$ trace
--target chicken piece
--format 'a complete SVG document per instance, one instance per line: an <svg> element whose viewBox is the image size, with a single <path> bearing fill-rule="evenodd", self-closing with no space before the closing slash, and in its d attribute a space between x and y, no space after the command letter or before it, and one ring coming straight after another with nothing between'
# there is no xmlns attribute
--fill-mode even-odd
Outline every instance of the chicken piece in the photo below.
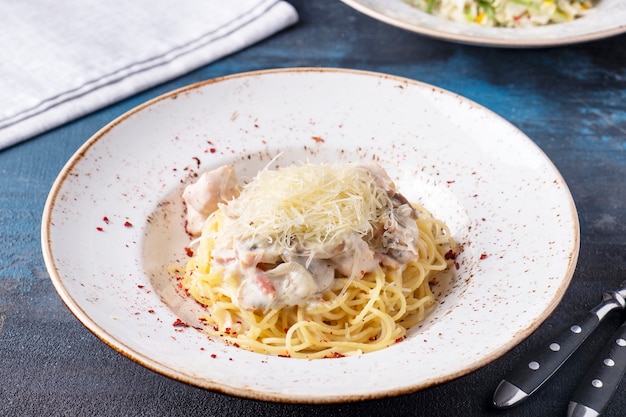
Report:
<svg viewBox="0 0 626 417"><path fill-rule="evenodd" d="M373 161L360 165L368 171L374 180L375 184L391 194L395 194L395 185L385 170L377 163Z"/></svg>
<svg viewBox="0 0 626 417"><path fill-rule="evenodd" d="M218 203L223 203L237 197L241 190L235 170L232 165L224 165L224 166L202 174L198 180L193 184L188 185L183 192L183 199L187 208L187 232L194 236L200 235L204 221L212 213L218 208Z"/></svg>
<svg viewBox="0 0 626 417"><path fill-rule="evenodd" d="M265 310L271 307L278 308L289 306L302 305L317 291L318 287L310 272L300 264L295 262L283 263L268 271L257 269L248 268L237 294L237 301L240 307L250 311L259 310Z"/></svg>
<svg viewBox="0 0 626 417"><path fill-rule="evenodd" d="M333 264L339 273L346 277L361 278L365 273L374 271L378 264L373 252L366 242L356 235L353 239L347 241L343 251L332 258Z"/></svg>

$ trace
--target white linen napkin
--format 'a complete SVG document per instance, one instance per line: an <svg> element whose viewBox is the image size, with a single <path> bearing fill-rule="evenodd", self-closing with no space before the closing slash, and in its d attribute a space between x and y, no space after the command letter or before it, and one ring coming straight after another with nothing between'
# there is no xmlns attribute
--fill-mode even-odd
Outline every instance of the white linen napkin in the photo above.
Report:
<svg viewBox="0 0 626 417"><path fill-rule="evenodd" d="M188 72L248 46L297 22L298 14L292 6L281 0L32 0L22 1L0 0L0 150L143 90Z"/></svg>

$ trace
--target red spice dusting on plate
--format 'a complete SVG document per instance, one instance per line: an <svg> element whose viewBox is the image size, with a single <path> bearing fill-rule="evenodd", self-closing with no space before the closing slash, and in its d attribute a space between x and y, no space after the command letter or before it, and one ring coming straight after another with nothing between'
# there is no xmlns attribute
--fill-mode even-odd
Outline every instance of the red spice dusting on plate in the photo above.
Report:
<svg viewBox="0 0 626 417"><path fill-rule="evenodd" d="M217 356L217 355L213 353L214 354L209 355L212 357L210 358L216 358Z"/></svg>
<svg viewBox="0 0 626 417"><path fill-rule="evenodd" d="M128 221L127 220L124 224L125 227L133 227L133 224Z"/></svg>
<svg viewBox="0 0 626 417"><path fill-rule="evenodd" d="M324 143L325 141L324 139L318 136L312 136L312 138L315 142L320 143Z"/></svg>
<svg viewBox="0 0 626 417"><path fill-rule="evenodd" d="M176 327L189 327L189 325L181 320L182 319L178 318L173 322L173 326Z"/></svg>
<svg viewBox="0 0 626 417"><path fill-rule="evenodd" d="M482 253L480 256L480 260L483 260L487 258L489 256L485 253Z"/></svg>
<svg viewBox="0 0 626 417"><path fill-rule="evenodd" d="M105 215L102 219L107 225L109 222L109 218L106 216Z"/></svg>
<svg viewBox="0 0 626 417"><path fill-rule="evenodd" d="M447 260L452 260L456 259L457 255L451 248L450 250L445 253L444 258Z"/></svg>
<svg viewBox="0 0 626 417"><path fill-rule="evenodd" d="M105 230L101 227L96 227L96 230L103 232L101 231Z"/></svg>
<svg viewBox="0 0 626 417"><path fill-rule="evenodd" d="M150 309L147 311L151 314L154 314L155 312L155 310L151 309Z"/></svg>
<svg viewBox="0 0 626 417"><path fill-rule="evenodd" d="M184 249L188 257L193 257L194 253L192 249L188 247L185 247Z"/></svg>

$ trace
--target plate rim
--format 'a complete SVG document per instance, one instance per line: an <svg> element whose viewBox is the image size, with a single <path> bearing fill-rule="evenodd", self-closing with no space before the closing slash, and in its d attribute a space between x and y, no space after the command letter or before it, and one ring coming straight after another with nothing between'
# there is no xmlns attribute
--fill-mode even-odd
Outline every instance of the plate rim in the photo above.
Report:
<svg viewBox="0 0 626 417"><path fill-rule="evenodd" d="M458 94L427 83L399 76L372 71L340 68L309 67L258 70L221 76L198 82L172 90L144 102L123 113L105 125L85 141L72 155L60 171L51 188L43 209L41 228L41 242L44 261L54 287L62 300L74 316L93 334L107 345L127 358L153 371L178 381L209 390L244 398L285 403L314 404L342 403L394 397L418 391L447 382L468 374L496 360L520 343L540 326L552 313L561 301L574 275L580 248L580 224L574 200L567 185L558 169L551 160L534 141L524 134L522 136L528 146L536 148L541 154L545 163L549 164L561 181L569 200L572 225L574 230L573 245L565 275L559 282L559 286L550 304L544 307L540 317L515 335L508 343L501 345L489 355L477 360L462 370L433 378L419 384L412 383L402 387L394 387L363 394L342 394L336 397L324 398L312 394L306 395L282 394L275 390L271 392L258 391L251 387L229 386L223 385L214 380L206 380L177 374L175 370L126 345L123 341L112 336L89 316L67 290L54 260L52 243L50 235L52 226L51 219L55 204L63 184L74 168L85 156L91 147L106 136L109 131L135 114L163 100L169 99L180 94L212 84L243 77L253 77L278 73L337 73L372 77L395 80L402 83L408 83L442 92L475 106L519 130L508 121L488 108Z"/></svg>

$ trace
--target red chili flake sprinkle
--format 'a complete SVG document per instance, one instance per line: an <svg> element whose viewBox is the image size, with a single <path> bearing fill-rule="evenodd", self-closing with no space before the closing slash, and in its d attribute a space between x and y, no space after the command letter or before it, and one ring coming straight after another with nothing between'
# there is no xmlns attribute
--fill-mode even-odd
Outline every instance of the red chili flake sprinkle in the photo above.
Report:
<svg viewBox="0 0 626 417"><path fill-rule="evenodd" d="M377 340L377 336L372 336L368 339L371 341L373 341Z"/></svg>
<svg viewBox="0 0 626 417"><path fill-rule="evenodd" d="M189 327L189 325L181 320L182 319L178 318L173 322L173 326L176 327Z"/></svg>
<svg viewBox="0 0 626 417"><path fill-rule="evenodd" d="M346 356L338 352L334 352L331 354L323 357L326 358L342 358Z"/></svg>
<svg viewBox="0 0 626 417"><path fill-rule="evenodd" d="M184 249L188 257L193 257L194 253L192 249L188 247L185 247Z"/></svg>
<svg viewBox="0 0 626 417"><path fill-rule="evenodd" d="M230 334L231 333L231 329L230 327L226 327L224 332L227 334Z"/></svg>
<svg viewBox="0 0 626 417"><path fill-rule="evenodd" d="M449 180L448 179L447 184L452 184L456 182L453 180Z"/></svg>
<svg viewBox="0 0 626 417"><path fill-rule="evenodd" d="M133 224L128 221L127 220L124 224L125 227L133 227Z"/></svg>
<svg viewBox="0 0 626 417"><path fill-rule="evenodd" d="M206 349L204 347L200 347L200 350L203 351Z"/></svg>
<svg viewBox="0 0 626 417"><path fill-rule="evenodd" d="M402 337L395 339L395 343L397 343L401 342L404 338Z"/></svg>
<svg viewBox="0 0 626 417"><path fill-rule="evenodd" d="M210 148L209 151L211 153L216 153L216 148Z"/></svg>
<svg viewBox="0 0 626 417"><path fill-rule="evenodd" d="M455 262L455 267L457 270L460 269L460 264L457 262Z"/></svg>
<svg viewBox="0 0 626 417"><path fill-rule="evenodd" d="M155 312L155 310L151 309L149 309L148 312L152 314L156 313Z"/></svg>
<svg viewBox="0 0 626 417"><path fill-rule="evenodd" d="M216 358L217 356L217 355L213 353L212 355L211 353L211 358Z"/></svg>
<svg viewBox="0 0 626 417"><path fill-rule="evenodd" d="M104 230L102 227L96 227L96 231L97 230L101 232Z"/></svg>
<svg viewBox="0 0 626 417"><path fill-rule="evenodd" d="M106 216L105 215L102 219L104 222L108 224L109 222L109 218Z"/></svg>
<svg viewBox="0 0 626 417"><path fill-rule="evenodd" d="M197 157L192 157L192 159L196 161L197 168L198 167L200 167L201 163L200 159Z"/></svg>
<svg viewBox="0 0 626 417"><path fill-rule="evenodd" d="M482 253L480 256L480 260L483 260L487 258L489 256L485 253Z"/></svg>
<svg viewBox="0 0 626 417"><path fill-rule="evenodd" d="M144 285L137 285L138 288L143 289L144 287Z"/></svg>
<svg viewBox="0 0 626 417"><path fill-rule="evenodd" d="M453 250L449 250L449 251L445 253L444 258L447 260L452 260L456 259L457 255Z"/></svg>
<svg viewBox="0 0 626 417"><path fill-rule="evenodd" d="M233 343L233 346L237 348L238 348L241 346L237 343Z"/></svg>
<svg viewBox="0 0 626 417"><path fill-rule="evenodd" d="M318 136L313 136L312 138L315 142L320 143L324 143L325 141L324 139Z"/></svg>

